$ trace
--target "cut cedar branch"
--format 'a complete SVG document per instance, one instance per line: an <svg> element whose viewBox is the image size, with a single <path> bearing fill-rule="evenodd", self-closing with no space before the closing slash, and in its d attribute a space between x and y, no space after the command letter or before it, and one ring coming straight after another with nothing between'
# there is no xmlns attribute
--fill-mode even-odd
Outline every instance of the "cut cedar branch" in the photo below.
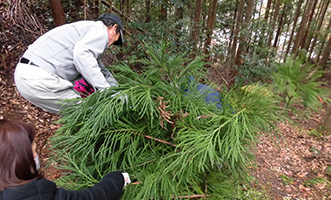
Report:
<svg viewBox="0 0 331 200"><path fill-rule="evenodd" d="M318 78L309 71L302 70L299 63L298 69L287 72L287 67L282 66L277 70L278 76L273 76L281 87L257 84L223 91L221 96L215 97L221 100L222 106L207 101L210 94L208 90L198 90L198 80L206 80L203 58L198 58L190 61L185 58L185 54L173 55L167 50L170 44L162 42L154 46L145 44L146 53L150 57L138 61L145 70L138 74L125 64L116 65L110 67L114 76L119 81L119 86L96 92L86 98L67 101L68 106L62 111L58 122L61 126L55 135L50 138L56 155L61 155L61 157L54 157L59 167L68 173L56 180L57 184L68 189L79 189L93 186L107 173L113 171L128 172L134 184L126 186L122 199L138 200L145 199L178 199L193 198L220 199L240 199L237 193L240 189L240 182L248 179L249 168L254 164L251 150L256 142L259 131L274 133L276 122L282 119L287 108L279 107L283 104L279 94L289 94L300 99L305 99L305 103L311 107L321 102L314 96L323 96L319 90L319 85L308 80L300 81L292 72L310 74L298 76L305 78ZM282 85L292 81L293 76L298 81L296 85ZM305 93L305 98L298 98ZM212 83L208 83L209 86L214 88ZM286 63L290 66L294 63ZM310 85L299 85L306 83ZM286 104L291 106L292 102ZM281 90L286 89L287 93Z"/></svg>

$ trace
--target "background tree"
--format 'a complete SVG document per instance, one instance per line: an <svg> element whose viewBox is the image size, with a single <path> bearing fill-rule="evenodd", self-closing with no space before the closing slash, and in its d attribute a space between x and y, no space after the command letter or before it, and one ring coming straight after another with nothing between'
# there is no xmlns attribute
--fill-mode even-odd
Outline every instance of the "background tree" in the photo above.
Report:
<svg viewBox="0 0 331 200"><path fill-rule="evenodd" d="M301 6L303 2L303 0L299 0L297 6L296 13L295 15L293 24L291 34L289 40L287 49L285 55L288 55L290 49L292 44L292 42L296 29L297 22L300 15L301 10Z"/></svg>
<svg viewBox="0 0 331 200"><path fill-rule="evenodd" d="M308 58L309 57L310 59L314 50L315 45L318 40L318 38L320 35L321 30L324 19L325 18L327 9L330 2L330 0L326 0L328 1L321 1L320 11L319 12L316 18L316 23L318 24L316 28L314 26L313 32L309 38L307 44L311 44L310 45L309 54ZM306 47L306 49L308 49L308 45ZM309 41L313 40L312 43Z"/></svg>
<svg viewBox="0 0 331 200"><path fill-rule="evenodd" d="M217 0L210 0L209 3L208 17L207 22L206 39L204 47L205 52L209 53L211 47L212 37L214 29L214 26L216 18Z"/></svg>
<svg viewBox="0 0 331 200"><path fill-rule="evenodd" d="M331 135L331 107L329 106L321 124L320 125L318 129L320 131L324 134L329 135Z"/></svg>
<svg viewBox="0 0 331 200"><path fill-rule="evenodd" d="M168 0L160 0L160 19L162 20L166 20L167 18L168 12L167 14L168 8Z"/></svg>
<svg viewBox="0 0 331 200"><path fill-rule="evenodd" d="M271 18L270 16L271 31L269 34L269 36L267 46L270 47L271 47L271 43L274 35L274 31L276 26L277 20L278 22L279 12L281 0L275 0L273 5L273 15Z"/></svg>
<svg viewBox="0 0 331 200"><path fill-rule="evenodd" d="M145 18L145 22L147 23L150 22L151 18L150 15L151 1L152 0L145 0L145 5L146 9L145 13L146 12Z"/></svg>
<svg viewBox="0 0 331 200"><path fill-rule="evenodd" d="M239 46L236 55L235 61L235 65L239 68L242 62L243 62L243 57L242 59L243 54L245 54L248 47L247 43L249 42L248 36L250 35L249 27L253 13L254 5L255 4L254 0L247 0L246 12L244 17L244 21L242 24L242 31L239 38Z"/></svg>
<svg viewBox="0 0 331 200"><path fill-rule="evenodd" d="M322 57L318 64L322 66L326 66L327 62L328 61L330 60L330 56L331 44L331 36L329 33L328 41L325 47L324 48L322 55Z"/></svg>
<svg viewBox="0 0 331 200"><path fill-rule="evenodd" d="M200 32L200 24L202 8L202 0L196 0L195 5L194 14L192 30L191 40L192 40L194 51L198 50L197 49L198 39Z"/></svg>
<svg viewBox="0 0 331 200"><path fill-rule="evenodd" d="M301 21L300 26L296 35L292 50L292 54L296 55L297 54L302 40L304 40L307 38L303 38L303 36L305 33L306 32L309 21L308 21L310 16L312 5L313 7L314 0L308 0L308 1L305 7L305 11Z"/></svg>
<svg viewBox="0 0 331 200"><path fill-rule="evenodd" d="M232 45L231 54L231 58L230 62L232 61L233 65L237 54L238 41L239 35L240 30L243 18L243 14L244 10L245 2L244 0L240 0L237 4L238 7L237 8L236 20L235 22L233 38ZM236 74L238 73L233 73Z"/></svg>
<svg viewBox="0 0 331 200"><path fill-rule="evenodd" d="M55 26L59 26L64 24L66 23L66 19L65 16L64 11L61 0L49 0L52 13L53 19L54 17L54 22Z"/></svg>

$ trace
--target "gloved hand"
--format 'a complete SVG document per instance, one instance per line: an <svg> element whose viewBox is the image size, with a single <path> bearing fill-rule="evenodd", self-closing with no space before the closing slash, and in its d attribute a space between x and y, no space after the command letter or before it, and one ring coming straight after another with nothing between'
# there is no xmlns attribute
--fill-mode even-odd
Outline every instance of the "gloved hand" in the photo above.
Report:
<svg viewBox="0 0 331 200"><path fill-rule="evenodd" d="M76 81L75 82L74 88L77 92L78 91L82 98L85 98L91 94L95 91L93 87L87 82L86 82L84 78L81 79Z"/></svg>
<svg viewBox="0 0 331 200"><path fill-rule="evenodd" d="M124 178L124 186L123 187L127 186L126 185L131 183L131 181L128 173L122 173L122 174Z"/></svg>

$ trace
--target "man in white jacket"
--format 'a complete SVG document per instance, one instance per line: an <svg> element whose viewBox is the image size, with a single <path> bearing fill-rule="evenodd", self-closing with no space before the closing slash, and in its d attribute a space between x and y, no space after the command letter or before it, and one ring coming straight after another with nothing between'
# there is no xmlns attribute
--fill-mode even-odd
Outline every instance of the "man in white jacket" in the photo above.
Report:
<svg viewBox="0 0 331 200"><path fill-rule="evenodd" d="M105 14L95 21L81 21L63 25L55 28L42 35L32 44L28 48L20 60L16 67L14 77L17 90L22 96L33 104L51 113L58 113L62 106L61 102L65 99L71 99L83 96L74 87L75 81L79 80L83 81L75 83L88 83L91 87L91 93L95 90L105 89L113 86L117 86L117 82L109 71L106 69L101 60L104 51L111 45L123 45L123 34L122 36L123 25L118 16L111 14Z"/></svg>

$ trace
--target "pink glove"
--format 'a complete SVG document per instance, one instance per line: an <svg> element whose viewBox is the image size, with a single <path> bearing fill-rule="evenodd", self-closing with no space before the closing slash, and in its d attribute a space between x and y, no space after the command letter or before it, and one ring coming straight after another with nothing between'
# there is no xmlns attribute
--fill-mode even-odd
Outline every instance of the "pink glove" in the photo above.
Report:
<svg viewBox="0 0 331 200"><path fill-rule="evenodd" d="M91 94L95 91L93 87L86 82L84 78L81 79L76 81L75 82L74 88L77 92L78 91L82 98L85 98Z"/></svg>

